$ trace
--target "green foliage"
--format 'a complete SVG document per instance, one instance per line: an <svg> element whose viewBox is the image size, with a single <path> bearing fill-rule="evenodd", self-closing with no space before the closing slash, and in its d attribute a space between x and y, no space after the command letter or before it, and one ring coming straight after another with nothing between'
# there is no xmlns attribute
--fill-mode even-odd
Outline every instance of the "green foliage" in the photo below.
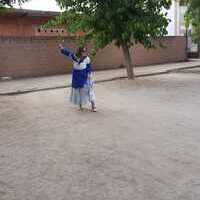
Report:
<svg viewBox="0 0 200 200"><path fill-rule="evenodd" d="M27 1L28 0L0 0L0 5L1 7L5 7L7 5L8 6L12 6L12 4L16 3L21 4Z"/></svg>
<svg viewBox="0 0 200 200"><path fill-rule="evenodd" d="M0 12L3 13L1 12L6 12L7 8L11 8L14 3L18 3L20 5L25 2L29 0L0 0Z"/></svg>
<svg viewBox="0 0 200 200"><path fill-rule="evenodd" d="M198 0L184 0L185 6L186 4L188 8L185 16L185 22L187 29L191 23L192 26L193 39L196 43L197 42L200 40L200 1Z"/></svg>
<svg viewBox="0 0 200 200"><path fill-rule="evenodd" d="M54 26L66 24L67 28L70 32L84 31L86 34L86 39L93 40L97 48L102 48L113 41L117 46L122 46L122 44L126 44L129 47L135 44L139 43L143 44L147 48L151 48L153 45L153 39L166 35L167 33L166 29L168 25L169 21L166 16L167 15L164 11L164 9L169 9L171 4L171 0L56 0L60 6L64 11L61 15L56 18L56 20L51 21L48 25Z"/></svg>

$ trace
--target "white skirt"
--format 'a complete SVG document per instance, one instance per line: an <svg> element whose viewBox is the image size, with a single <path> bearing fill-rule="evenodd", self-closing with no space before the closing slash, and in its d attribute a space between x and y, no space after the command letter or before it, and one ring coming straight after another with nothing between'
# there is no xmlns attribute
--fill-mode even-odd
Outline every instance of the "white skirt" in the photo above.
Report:
<svg viewBox="0 0 200 200"><path fill-rule="evenodd" d="M83 88L76 88L78 89L72 88L71 91L70 100L73 104L78 105L84 105L90 102L94 102L96 99L94 91L94 82L90 79L88 79L86 84L85 84Z"/></svg>

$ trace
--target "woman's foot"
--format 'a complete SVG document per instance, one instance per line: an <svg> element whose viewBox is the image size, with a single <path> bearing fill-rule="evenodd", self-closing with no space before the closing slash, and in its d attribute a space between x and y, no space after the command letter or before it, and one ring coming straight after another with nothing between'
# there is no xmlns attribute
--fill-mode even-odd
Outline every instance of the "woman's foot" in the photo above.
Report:
<svg viewBox="0 0 200 200"><path fill-rule="evenodd" d="M96 108L92 108L92 112L97 112L97 108L95 107Z"/></svg>
<svg viewBox="0 0 200 200"><path fill-rule="evenodd" d="M92 112L97 112L97 109L94 102L91 102Z"/></svg>

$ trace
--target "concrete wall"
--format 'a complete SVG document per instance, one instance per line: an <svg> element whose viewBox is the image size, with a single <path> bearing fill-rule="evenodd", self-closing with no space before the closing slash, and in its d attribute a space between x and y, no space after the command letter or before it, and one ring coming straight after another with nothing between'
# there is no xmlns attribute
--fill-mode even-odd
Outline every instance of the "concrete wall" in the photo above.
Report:
<svg viewBox="0 0 200 200"><path fill-rule="evenodd" d="M14 78L27 77L42 76L47 75L62 74L71 72L71 62L65 57L59 53L58 46L59 42L56 37L35 37L31 38L27 37L26 38L10 37L0 37L0 77L9 76ZM131 50L133 61L136 66L155 64L162 63L184 61L186 58L185 49L186 43L184 37L167 37L161 40L166 47L165 49L159 48L151 50L145 50L142 45L138 45L133 49ZM110 45L104 49L100 50L93 61L93 65L95 69L106 69L117 68L123 65L123 55L120 49L112 45ZM70 38L65 38L65 45L74 50L76 47L75 41Z"/></svg>

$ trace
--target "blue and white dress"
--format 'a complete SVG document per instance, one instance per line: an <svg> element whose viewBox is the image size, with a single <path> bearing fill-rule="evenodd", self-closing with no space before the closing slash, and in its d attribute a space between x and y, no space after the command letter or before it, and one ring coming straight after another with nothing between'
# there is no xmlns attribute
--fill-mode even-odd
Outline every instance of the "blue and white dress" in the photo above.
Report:
<svg viewBox="0 0 200 200"><path fill-rule="evenodd" d="M62 48L64 49L61 49L61 53L65 55L73 61L73 65L72 82L72 87L71 91L70 100L73 104L78 105L84 105L88 103L89 102L94 102L95 100L94 86L94 82L92 78L92 74L91 63L90 59L88 56L83 58L84 59L78 59L73 52L66 48Z"/></svg>

